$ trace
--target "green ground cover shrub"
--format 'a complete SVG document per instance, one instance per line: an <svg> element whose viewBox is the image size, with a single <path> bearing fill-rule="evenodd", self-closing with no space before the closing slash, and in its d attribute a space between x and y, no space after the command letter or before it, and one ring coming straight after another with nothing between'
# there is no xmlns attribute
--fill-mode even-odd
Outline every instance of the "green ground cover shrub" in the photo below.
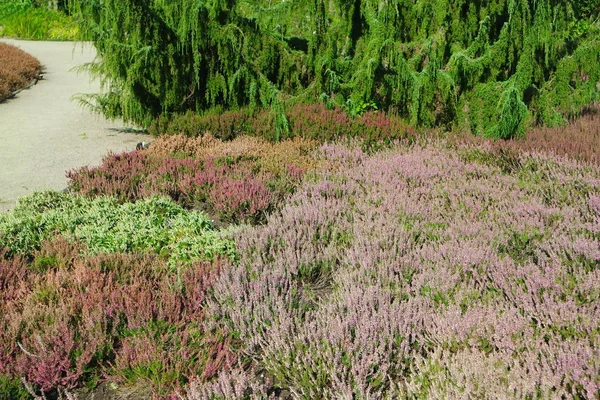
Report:
<svg viewBox="0 0 600 400"><path fill-rule="evenodd" d="M81 39L79 28L74 19L66 14L62 11L47 8L47 4L39 5L30 1L22 1L4 0L0 2L0 36L10 37L23 39L42 40L77 40Z"/></svg>
<svg viewBox="0 0 600 400"><path fill-rule="evenodd" d="M30 395L19 380L15 378L9 378L5 376L0 374L0 400L27 400L32 399Z"/></svg>
<svg viewBox="0 0 600 400"><path fill-rule="evenodd" d="M87 246L87 251L91 254L119 252L150 252L164 257L171 266L176 267L196 260L213 259L220 255L234 256L234 249L230 241L220 235L206 215L200 212L187 212L169 199L153 197L134 203L119 204L114 198L104 197L89 199L74 195L55 192L42 192L20 200L17 206L9 212L0 214L0 242L13 253L27 256L39 249L42 242L56 234L61 234L70 239L82 242Z"/></svg>

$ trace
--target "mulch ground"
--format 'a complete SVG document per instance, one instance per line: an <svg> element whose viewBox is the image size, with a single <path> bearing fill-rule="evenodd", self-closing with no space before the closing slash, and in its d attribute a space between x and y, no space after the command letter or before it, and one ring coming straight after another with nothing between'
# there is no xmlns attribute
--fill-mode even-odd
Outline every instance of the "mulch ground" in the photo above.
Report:
<svg viewBox="0 0 600 400"><path fill-rule="evenodd" d="M42 70L42 66L36 58L14 46L4 43L0 43L0 102L12 96L14 92L25 87L30 84L39 77Z"/></svg>

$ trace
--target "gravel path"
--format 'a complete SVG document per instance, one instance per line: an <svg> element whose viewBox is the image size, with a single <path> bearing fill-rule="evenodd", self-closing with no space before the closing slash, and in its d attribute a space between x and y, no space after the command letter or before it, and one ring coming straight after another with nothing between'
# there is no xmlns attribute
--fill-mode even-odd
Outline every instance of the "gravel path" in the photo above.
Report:
<svg viewBox="0 0 600 400"><path fill-rule="evenodd" d="M93 60L95 52L92 46L63 42L43 42L0 39L0 41L14 45L38 58L44 67L44 79L30 89L22 91L14 98L0 104L0 210L11 209L17 199L34 191L49 189L62 190L68 185L65 171L86 165L98 165L104 155L111 151L118 152L135 149L137 142L149 140L149 136L130 132L119 122L112 122L81 108L77 102L70 99L74 94L99 92L99 84L90 81L88 76L69 71L74 67Z"/></svg>

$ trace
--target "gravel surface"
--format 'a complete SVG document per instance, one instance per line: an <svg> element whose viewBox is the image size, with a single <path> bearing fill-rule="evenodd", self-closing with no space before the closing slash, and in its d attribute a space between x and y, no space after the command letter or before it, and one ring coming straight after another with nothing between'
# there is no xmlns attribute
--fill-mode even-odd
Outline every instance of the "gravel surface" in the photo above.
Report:
<svg viewBox="0 0 600 400"><path fill-rule="evenodd" d="M98 165L106 153L134 150L138 142L150 140L150 136L132 132L120 122L111 122L82 108L70 98L75 94L99 92L98 82L90 82L89 76L71 71L73 67L92 61L95 56L95 49L89 44L75 44L71 42L49 42L0 39L0 41L17 46L40 60L44 67L43 79L30 89L22 91L14 98L0 104L0 210L7 210L14 206L17 199L33 192L46 189L62 190L67 186L66 171L86 165Z"/></svg>

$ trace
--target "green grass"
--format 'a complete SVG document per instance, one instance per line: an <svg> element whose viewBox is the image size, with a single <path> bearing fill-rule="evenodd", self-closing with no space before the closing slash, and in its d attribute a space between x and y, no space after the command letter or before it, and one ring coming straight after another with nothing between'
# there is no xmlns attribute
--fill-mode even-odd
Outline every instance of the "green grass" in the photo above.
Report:
<svg viewBox="0 0 600 400"><path fill-rule="evenodd" d="M14 379L0 374L0 400L27 400L32 398L26 390L18 379Z"/></svg>
<svg viewBox="0 0 600 400"><path fill-rule="evenodd" d="M50 10L43 7L36 7L29 1L18 2L14 1L0 1L0 36L34 40L66 40L71 41L81 39L79 29L74 19L60 11Z"/></svg>

